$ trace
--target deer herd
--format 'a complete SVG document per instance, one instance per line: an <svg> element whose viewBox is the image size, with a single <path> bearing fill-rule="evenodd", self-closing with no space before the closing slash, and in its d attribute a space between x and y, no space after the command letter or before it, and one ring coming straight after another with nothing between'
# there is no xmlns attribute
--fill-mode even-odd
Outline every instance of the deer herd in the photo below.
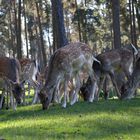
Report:
<svg viewBox="0 0 140 140"><path fill-rule="evenodd" d="M134 97L136 90L139 86L140 82L140 64L139 51L131 44L125 47L109 50L100 54L96 56L93 55L93 52L87 44L79 42L74 42L76 43L71 43L57 50L51 57L48 64L41 73L39 69L39 65L37 60L31 60L26 58L18 60L14 58L0 57L0 86L2 92L0 95L0 109L6 104L7 108L12 107L15 111L17 104L27 104L25 92L26 88L28 88L28 93L27 97L30 98L30 92L31 86L34 90L34 95L32 100L32 104L38 103L38 102L42 104L42 109L48 109L53 102L60 103L62 102L62 107L66 108L68 102L72 105L78 101L80 97L85 101L92 102L95 100L99 100L99 95L102 88L106 100L109 96L109 81L111 81L114 88L115 88L117 97L122 100L123 99L130 99Z"/></svg>

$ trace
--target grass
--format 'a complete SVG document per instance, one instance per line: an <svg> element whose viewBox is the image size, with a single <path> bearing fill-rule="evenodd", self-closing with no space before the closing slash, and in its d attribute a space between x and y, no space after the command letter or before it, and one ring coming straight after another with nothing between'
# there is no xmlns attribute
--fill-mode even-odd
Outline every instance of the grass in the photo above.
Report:
<svg viewBox="0 0 140 140"><path fill-rule="evenodd" d="M128 101L123 101L112 99L107 101L101 100L99 102L89 103L81 101L77 103L73 106L68 105L67 109L63 109L60 105L55 105L50 107L49 110L43 111L40 104L27 106L17 107L17 111L9 110L0 110L0 139L3 138L7 140L59 140L57 139L64 140L136 140L140 139L140 98L136 98Z"/></svg>

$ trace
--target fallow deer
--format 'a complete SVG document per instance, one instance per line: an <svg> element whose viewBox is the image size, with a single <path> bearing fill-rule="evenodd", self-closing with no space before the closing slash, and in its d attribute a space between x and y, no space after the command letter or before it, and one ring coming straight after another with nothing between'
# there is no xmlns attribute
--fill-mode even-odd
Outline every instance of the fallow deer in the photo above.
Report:
<svg viewBox="0 0 140 140"><path fill-rule="evenodd" d="M63 99L63 93L64 95L63 91L64 89L63 82L60 80L59 80L55 89L55 93L54 91L52 102L57 103L61 103L62 97ZM43 85L43 82L44 84L47 77L48 71L48 64L43 71L38 75L37 76L38 82L39 80L40 85ZM74 81L76 80L72 79L73 80L69 81L68 85L68 89L69 93L67 96L67 98L68 102L70 97L71 98L73 93L75 89L74 86L75 88L74 84L75 86L74 82L75 83ZM79 99L74 99L77 100Z"/></svg>
<svg viewBox="0 0 140 140"><path fill-rule="evenodd" d="M39 73L39 69L38 62L36 60L32 60L28 58L21 58L23 59L19 59L19 60L21 67L22 75L21 73L22 80L26 81L24 82L28 84L28 98L30 94L30 89L32 86L35 90L34 96L33 99L32 104L36 103L38 98L38 89L39 83L36 78L37 78L37 76Z"/></svg>
<svg viewBox="0 0 140 140"><path fill-rule="evenodd" d="M80 82L78 77L78 73L81 71L85 70L86 74L87 72L91 78L91 80L93 84L93 86L91 90L91 94L89 100L91 102L93 101L94 97L93 92L94 94L94 84L95 78L93 73L92 64L95 58L93 57L92 50L86 44L79 42L75 42L77 43L71 43L62 48L58 49L52 56L49 62L49 68L47 76L44 87L41 90L39 94L40 100L42 104L42 108L45 109L47 109L48 108L51 101L52 101L53 95L57 87L59 87L59 83L63 83L64 85L64 102L62 106L65 108L67 103L66 98L67 98L68 90L67 92L68 83L71 79L75 78L76 80L76 84L74 85L79 85ZM78 86L75 90L73 97L76 95L79 90L80 86ZM73 104L74 104L73 100L72 103Z"/></svg>
<svg viewBox="0 0 140 140"><path fill-rule="evenodd" d="M11 98L13 98L13 95L16 100L16 103L20 104L21 102L23 91L23 85L24 81L20 82L20 81L19 77L20 79L21 68L18 60L13 58L4 57L0 57L0 78L4 80L5 80L5 83L6 81L8 87L10 88L8 89L11 94L11 90L12 91ZM14 104L13 99L11 99L11 103L13 108L16 109L16 105ZM3 96L5 95L1 95ZM4 97L0 97L2 98Z"/></svg>
<svg viewBox="0 0 140 140"><path fill-rule="evenodd" d="M111 85L111 80L109 76L110 75L107 75L105 80L103 86L104 99L107 100L109 98L109 94L112 89L114 88L112 84ZM127 81L127 79L124 72L115 72L114 76L115 76L116 83L118 87L119 91L121 91L121 89L123 86Z"/></svg>
<svg viewBox="0 0 140 140"><path fill-rule="evenodd" d="M119 90L115 77L115 73L119 72L123 72L125 73L125 77L129 78L133 70L134 55L135 57L138 53L135 48L134 50L134 54L133 51L131 49L125 48L122 48L118 49L114 49L107 52L102 53L97 56L96 58L101 62L100 64L96 62L93 63L93 66L92 66L95 72L95 74L97 77L97 83L94 85L96 85L97 99L98 99L99 92L103 85L104 81L106 77L106 75L109 75L116 90L118 98L121 98L120 90ZM81 94L84 98L86 101L89 97L90 93L90 86L92 85L91 82L90 78L89 78L86 83L81 88ZM134 48L134 46L131 47Z"/></svg>
<svg viewBox="0 0 140 140"><path fill-rule="evenodd" d="M139 87L140 83L140 57L136 62L133 72L130 78L126 84L122 87L121 92L121 96L122 94L121 99L130 99L134 97L136 89Z"/></svg>

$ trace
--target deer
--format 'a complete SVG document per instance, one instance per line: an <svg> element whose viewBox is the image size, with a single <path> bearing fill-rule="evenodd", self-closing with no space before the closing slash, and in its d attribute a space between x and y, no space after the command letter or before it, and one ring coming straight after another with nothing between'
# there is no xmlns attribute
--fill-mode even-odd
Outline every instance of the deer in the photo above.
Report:
<svg viewBox="0 0 140 140"><path fill-rule="evenodd" d="M0 109L3 108L4 108L5 101L5 97L1 95L4 95L2 94L4 93L0 94Z"/></svg>
<svg viewBox="0 0 140 140"><path fill-rule="evenodd" d="M134 61L135 58L138 53L138 52L135 47L131 44L132 49L129 47L125 47L117 49L114 49L107 52L104 52L100 54L95 58L100 61L100 64L95 61L93 63L92 67L94 70L97 80L95 86L96 84L96 96L98 101L99 92L102 87L107 75L109 75L113 84L113 85L115 88L118 98L121 99L121 95L120 91L121 87L126 82L124 78L124 82L118 89L118 83L116 81L115 75L118 75L115 73L124 73L126 78L129 79L131 74L132 74L133 69ZM83 85L81 88L81 96L85 99L83 100L88 100L90 93L90 88L92 84L90 78L88 78L87 82L83 84Z"/></svg>
<svg viewBox="0 0 140 140"><path fill-rule="evenodd" d="M133 72L130 78L127 82L128 83L125 83L121 89L121 98L122 100L134 98L136 89L139 87L140 83L140 58L138 59L137 59Z"/></svg>
<svg viewBox="0 0 140 140"><path fill-rule="evenodd" d="M16 109L16 104L21 104L23 93L23 89L24 91L23 87L24 81L21 81L20 83L20 79L21 69L20 64L18 60L14 58L2 57L0 57L0 79L3 79L4 80L6 85L5 85L7 89L5 89L9 91L11 96L10 96L12 107L15 111ZM3 99L4 95L5 94L2 94L1 99ZM14 97L16 101L16 103L14 103L14 102ZM0 102L2 103L3 101L1 100ZM8 101L8 96L7 99ZM2 107L1 105L0 108Z"/></svg>
<svg viewBox="0 0 140 140"><path fill-rule="evenodd" d="M61 80L59 80L55 89L55 94L53 96L52 103L61 103L63 96L63 92L64 88L63 83ZM44 81L45 82L46 77L48 73L48 65L46 65L44 69L40 74L41 75L37 75L37 78L40 84L40 86L43 85ZM67 100L69 101L71 97L73 92L74 92L74 89L75 85L74 87L75 79L73 79L69 81L67 89L68 89L69 94L67 96ZM78 96L76 100L78 101Z"/></svg>
<svg viewBox="0 0 140 140"><path fill-rule="evenodd" d="M123 86L127 81L127 79L124 72L117 72L119 71L115 72L115 76L114 74L116 82L116 83L118 87L119 91L121 91L121 89ZM110 75L107 75L104 82L103 87L104 99L107 100L109 98L110 90L113 89L113 85L111 84L111 80L109 76Z"/></svg>
<svg viewBox="0 0 140 140"><path fill-rule="evenodd" d="M75 79L75 87L73 97L77 97L76 96L80 88L80 80L78 74L80 71L84 71L91 77L91 81L93 84L91 91L91 95L89 99L89 102L93 102L94 96L93 94L95 89L94 88L94 82L96 78L94 76L92 66L93 61L99 61L97 60L96 60L92 53L92 51L87 44L80 42L73 42L75 43L71 43L59 49L52 55L50 59L48 69L48 73L45 82L44 86L41 89L38 95L40 99L42 105L42 109L48 109L51 102L53 98L53 94L55 94L56 88L60 87L60 83L63 84L64 88L64 100L62 106L62 107L66 108L67 104L67 96L68 92L67 88L70 80L71 81L74 77ZM74 104L76 100L73 98L75 101L71 100L71 105L73 105Z"/></svg>
<svg viewBox="0 0 140 140"><path fill-rule="evenodd" d="M23 58L19 59L19 60L21 67L21 74L22 80L26 81L24 82L28 84L28 99L30 94L30 89L32 86L35 90L34 96L32 102L32 104L35 104L37 102L38 98L38 88L40 84L38 80L37 81L37 76L40 75L39 69L39 65L37 61L38 60L32 60L28 58Z"/></svg>

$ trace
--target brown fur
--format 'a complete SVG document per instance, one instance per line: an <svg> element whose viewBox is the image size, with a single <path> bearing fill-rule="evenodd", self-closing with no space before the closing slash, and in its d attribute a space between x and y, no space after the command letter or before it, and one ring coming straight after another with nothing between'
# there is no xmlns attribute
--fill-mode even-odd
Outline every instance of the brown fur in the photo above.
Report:
<svg viewBox="0 0 140 140"><path fill-rule="evenodd" d="M130 99L134 97L135 95L136 89L139 87L140 83L140 57L136 62L136 64L134 68L133 72L130 78L127 83L123 86L121 90L121 95L122 93L121 99Z"/></svg>
<svg viewBox="0 0 140 140"><path fill-rule="evenodd" d="M102 88L106 75L108 75L110 76L117 93L117 95L120 99L121 97L120 90L119 90L117 82L116 83L115 73L119 73L124 72L126 77L129 79L131 72L129 70L130 65L134 66L133 65L134 58L133 56L133 52L131 50L124 48L119 48L121 49L117 49L106 52L100 54L96 57L101 63L101 64L94 62L92 67L93 67L94 70L98 80L97 83L99 89L97 91L97 97L98 99L100 89ZM85 83L81 89L82 95L86 99L88 99L89 91L90 91L90 87L91 83L90 78L89 78L86 84Z"/></svg>
<svg viewBox="0 0 140 140"><path fill-rule="evenodd" d="M0 78L4 79L8 82L7 83L9 87L11 82L11 86L12 85L10 89L12 90L13 95L15 98L17 103L21 103L22 91L22 87L20 82L20 78L21 68L18 60L13 58L4 57L0 57Z"/></svg>
<svg viewBox="0 0 140 140"><path fill-rule="evenodd" d="M40 98L42 105L43 109L47 109L49 104L52 100L56 87L59 87L58 83L64 84L64 102L63 107L66 107L66 99L68 83L71 79L76 78L76 84L77 86L75 90L77 91L75 92L76 94L79 90L79 81L77 77L77 74L84 69L85 69L88 74L89 74L93 82L93 72L92 67L93 57L91 49L86 44L79 42L75 43L71 43L62 48L58 49L51 58L49 62L49 67L47 76L44 87L42 89L39 95L41 98ZM44 99L43 98L42 100L42 95L44 96ZM45 98L46 102L44 102L44 100Z"/></svg>

